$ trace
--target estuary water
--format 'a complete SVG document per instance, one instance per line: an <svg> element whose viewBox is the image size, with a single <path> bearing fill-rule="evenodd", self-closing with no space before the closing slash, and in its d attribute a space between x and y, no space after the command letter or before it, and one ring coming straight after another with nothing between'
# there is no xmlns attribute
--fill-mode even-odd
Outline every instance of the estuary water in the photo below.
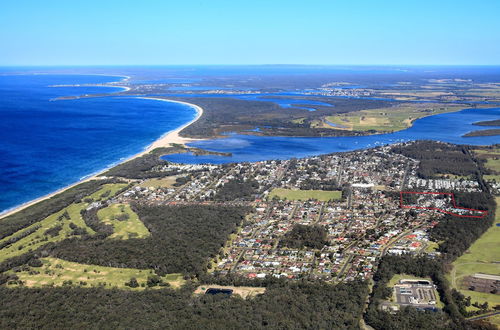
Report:
<svg viewBox="0 0 500 330"><path fill-rule="evenodd" d="M117 87L49 87L56 85L92 84L119 81L120 77L112 76L86 75L0 75L0 212L55 191L114 164L141 151L165 133L178 127L193 119L196 114L195 109L182 104L135 98L108 97L104 98L88 98L52 101L57 97L83 94L115 92L122 89Z"/></svg>
<svg viewBox="0 0 500 330"><path fill-rule="evenodd" d="M256 161L275 159L288 159L294 157L298 158L336 152L350 151L400 142L416 140L433 140L458 144L485 145L500 143L500 136L462 137L466 133L477 130L496 128L500 127L489 127L473 125L475 122L500 119L500 108L492 108L490 109L465 109L459 112L449 113L426 117L415 121L412 127L395 133L353 137L332 137L316 138L308 137L304 138L296 137L268 137L249 135L228 134L227 138L199 141L189 144L191 146L201 148L212 151L232 153L231 157L208 155L197 156L190 154L175 154L162 157L172 162L187 163L211 163L216 164L233 162Z"/></svg>

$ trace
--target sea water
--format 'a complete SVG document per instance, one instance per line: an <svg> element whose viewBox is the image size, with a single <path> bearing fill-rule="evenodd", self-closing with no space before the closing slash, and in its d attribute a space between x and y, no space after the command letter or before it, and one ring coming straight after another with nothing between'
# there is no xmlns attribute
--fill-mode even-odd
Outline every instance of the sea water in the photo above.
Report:
<svg viewBox="0 0 500 330"><path fill-rule="evenodd" d="M85 86L57 87L50 87L56 85L69 85L98 84L120 80L121 77L93 75L0 75L0 212L62 188L144 150L150 144L164 134L192 120L197 115L193 108L182 104L129 97L84 98L54 101L57 97L98 93L113 93L123 89L116 87Z"/></svg>

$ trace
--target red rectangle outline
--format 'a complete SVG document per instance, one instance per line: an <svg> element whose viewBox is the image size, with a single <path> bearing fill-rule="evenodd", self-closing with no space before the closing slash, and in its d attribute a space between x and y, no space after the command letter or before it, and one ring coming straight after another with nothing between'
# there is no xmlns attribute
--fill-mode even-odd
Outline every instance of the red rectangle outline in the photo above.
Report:
<svg viewBox="0 0 500 330"><path fill-rule="evenodd" d="M400 192L400 208L419 209L424 209L440 211L441 212L452 215L467 218L482 218L488 214L488 211L481 210L468 208L459 207L456 205L454 193L429 192L422 192L407 191L403 192ZM459 209L478 212L482 213L482 216L468 215L462 215L453 213L439 208L427 207L423 207L408 205L403 205L403 194L422 194L445 195L451 195L453 206L454 208Z"/></svg>

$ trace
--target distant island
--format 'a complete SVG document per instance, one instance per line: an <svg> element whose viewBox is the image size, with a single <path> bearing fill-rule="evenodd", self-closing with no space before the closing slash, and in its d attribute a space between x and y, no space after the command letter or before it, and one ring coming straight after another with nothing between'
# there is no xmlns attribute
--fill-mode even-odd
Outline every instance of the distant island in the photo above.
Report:
<svg viewBox="0 0 500 330"><path fill-rule="evenodd" d="M488 136L495 136L500 135L500 129L489 129L485 130L481 130L473 131L463 135L463 137L469 137Z"/></svg>
<svg viewBox="0 0 500 330"><path fill-rule="evenodd" d="M497 120L485 121L483 121L474 123L474 125L481 126L500 126L500 119Z"/></svg>

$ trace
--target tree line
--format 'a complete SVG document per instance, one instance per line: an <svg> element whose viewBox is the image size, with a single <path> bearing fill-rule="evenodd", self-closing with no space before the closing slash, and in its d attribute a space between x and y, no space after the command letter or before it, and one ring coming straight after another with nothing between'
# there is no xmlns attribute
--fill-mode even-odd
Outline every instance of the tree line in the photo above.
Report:
<svg viewBox="0 0 500 330"><path fill-rule="evenodd" d="M462 176L476 176L478 171L477 164L471 156L467 146L459 145L455 145L432 141L418 141L416 142L394 146L391 151L420 161L417 173L418 176L425 179L436 177L437 174L450 174Z"/></svg>

